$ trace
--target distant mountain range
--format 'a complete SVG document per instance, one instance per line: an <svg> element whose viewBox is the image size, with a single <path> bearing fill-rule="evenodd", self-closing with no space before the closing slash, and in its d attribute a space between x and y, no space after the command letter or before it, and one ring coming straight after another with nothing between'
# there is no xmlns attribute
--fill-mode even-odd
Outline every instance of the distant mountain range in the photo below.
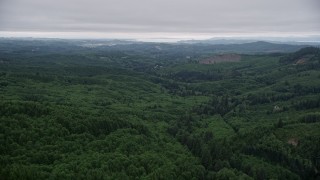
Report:
<svg viewBox="0 0 320 180"><path fill-rule="evenodd" d="M281 44L300 45L314 45L319 46L320 44L320 37L316 36L311 36L313 37L302 37L298 38L294 37L283 37L263 38L252 38L248 39L242 38L238 39L228 38L213 38L205 40L186 40L180 41L177 43L190 44L200 43L207 44L212 44L216 45L225 44L238 44L251 43L259 41L263 41L276 44Z"/></svg>
<svg viewBox="0 0 320 180"><path fill-rule="evenodd" d="M213 39L198 41L200 40L195 40L181 41L177 43L158 43L144 42L133 40L121 40L103 39L99 40L85 39L75 39L71 40L63 39L48 39L26 38L0 38L0 52L23 51L29 51L34 53L40 50L47 53L60 52L82 51L91 49L102 52L111 51L119 51L147 53L167 56L176 54L193 57L206 54L219 53L217 54L226 53L242 53L246 54L275 53L286 53L293 52L305 47L312 46L319 47L320 44L315 43L277 42L237 39L236 40L230 39Z"/></svg>

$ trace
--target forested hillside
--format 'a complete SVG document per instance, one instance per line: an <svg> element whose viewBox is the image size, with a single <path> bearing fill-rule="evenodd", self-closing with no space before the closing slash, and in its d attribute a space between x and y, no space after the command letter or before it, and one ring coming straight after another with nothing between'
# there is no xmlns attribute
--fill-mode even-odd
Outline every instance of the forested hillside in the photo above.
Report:
<svg viewBox="0 0 320 180"><path fill-rule="evenodd" d="M257 44L228 46L227 50L241 57L239 61L207 64L199 63L205 59L226 51L218 51L218 46L140 43L133 44L125 42L119 45L85 46L78 42L37 40L31 41L0 39L0 179L193 179L314 179L319 178L320 162L320 49L313 47L307 47L295 52L289 52L301 46L277 45L275 51L256 51ZM232 46L238 49L232 52Z"/></svg>

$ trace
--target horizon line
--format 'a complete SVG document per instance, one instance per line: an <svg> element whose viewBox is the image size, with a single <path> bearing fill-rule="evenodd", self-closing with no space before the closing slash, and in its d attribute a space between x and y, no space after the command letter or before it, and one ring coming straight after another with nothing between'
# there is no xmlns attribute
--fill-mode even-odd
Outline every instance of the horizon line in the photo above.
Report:
<svg viewBox="0 0 320 180"><path fill-rule="evenodd" d="M261 40L265 39L284 38L295 39L312 38L316 38L318 43L320 40L320 33L300 32L270 32L248 33L199 33L191 32L187 33L183 32L180 33L176 32L92 32L76 31L72 32L70 31L66 32L54 31L0 31L0 37L5 38L36 38L59 39L102 39L135 40L145 42L176 42L186 40L198 40L221 39L250 39L254 40L261 39Z"/></svg>

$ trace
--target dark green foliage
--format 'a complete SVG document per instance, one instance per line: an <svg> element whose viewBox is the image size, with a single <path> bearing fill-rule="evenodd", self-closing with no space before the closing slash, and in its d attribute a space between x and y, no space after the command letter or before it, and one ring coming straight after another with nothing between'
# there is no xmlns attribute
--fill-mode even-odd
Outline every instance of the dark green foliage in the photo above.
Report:
<svg viewBox="0 0 320 180"><path fill-rule="evenodd" d="M320 106L320 97L316 97L318 98L312 99L302 100L297 102L293 105L296 110L303 110L308 109L319 108Z"/></svg>
<svg viewBox="0 0 320 180"><path fill-rule="evenodd" d="M300 117L301 122L308 123L312 123L319 122L320 120L320 113L309 113L305 115L301 118Z"/></svg>
<svg viewBox="0 0 320 180"><path fill-rule="evenodd" d="M173 75L172 74L172 78L179 81L189 82L200 81L210 81L221 80L222 76L220 74L213 72L208 72L204 73L200 72L186 71L181 71L177 73Z"/></svg>
<svg viewBox="0 0 320 180"><path fill-rule="evenodd" d="M300 59L306 56L312 56L312 60L320 60L317 58L320 58L320 49L315 47L305 47L307 48L302 48L302 49L294 53L288 55L280 59L280 62L283 63L294 63Z"/></svg>
<svg viewBox="0 0 320 180"><path fill-rule="evenodd" d="M0 103L0 114L3 116L10 116L18 114L25 114L32 117L38 117L44 115L48 115L50 111L48 108L43 105L39 103L33 102L20 102L22 101L15 102L5 101Z"/></svg>
<svg viewBox="0 0 320 180"><path fill-rule="evenodd" d="M320 134L319 95L320 91L319 48L306 48L292 54L281 54L241 55L242 59L238 62L207 64L198 64L199 60L211 56L216 52L236 51L251 53L276 47L288 53L299 46L274 45L262 42L226 46L198 44L194 45L180 44L165 44L117 42L116 46L100 46L88 49L80 40L69 41L19 40L0 39L0 179L245 179L313 179L319 170ZM300 64L295 61L305 57L307 61ZM85 42L94 44L98 42L88 40Z"/></svg>

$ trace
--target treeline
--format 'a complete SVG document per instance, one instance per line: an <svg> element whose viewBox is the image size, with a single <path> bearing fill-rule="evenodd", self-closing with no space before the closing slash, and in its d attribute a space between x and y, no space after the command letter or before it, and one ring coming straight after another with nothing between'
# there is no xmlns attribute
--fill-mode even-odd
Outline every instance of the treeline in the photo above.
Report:
<svg viewBox="0 0 320 180"><path fill-rule="evenodd" d="M10 116L18 114L24 114L33 117L39 117L44 115L48 115L51 111L50 108L46 107L43 105L36 102L32 102L28 101L25 102L21 101L3 101L5 102L0 102L0 112L1 116Z"/></svg>
<svg viewBox="0 0 320 180"><path fill-rule="evenodd" d="M187 71L180 71L176 73L171 75L170 78L180 81L187 82L204 81L215 81L220 80L224 77L222 75L218 73L213 71L207 72L203 73L205 72Z"/></svg>
<svg viewBox="0 0 320 180"><path fill-rule="evenodd" d="M260 129L247 135L243 135L240 137L234 137L230 139L217 139L210 130L199 131L199 129L204 128L206 126L201 118L188 114L184 116L180 117L180 120L173 124L168 129L168 133L175 137L178 141L184 145L196 156L200 159L202 164L206 169L206 179L232 178L239 179L268 179L272 178L281 179L308 179L313 177L314 173L313 165L310 160L305 159L296 156L290 153L290 148L282 145L282 143L273 136L271 135L270 130L262 130ZM274 163L272 166L265 162ZM283 168L288 167L289 169Z"/></svg>
<svg viewBox="0 0 320 180"><path fill-rule="evenodd" d="M204 179L205 170L198 160L191 155L176 142L165 135L153 130L140 119L131 114L123 114L117 111L95 112L94 107L80 109L73 105L66 105L44 104L36 102L13 101L15 102L1 102L0 107L0 132L1 136L0 141L1 145L0 150L0 179L48 179L52 178L63 179L134 179L139 178L156 179L160 178L185 179L192 177L199 179Z"/></svg>
<svg viewBox="0 0 320 180"><path fill-rule="evenodd" d="M313 123L320 122L320 113L309 113L300 118L300 121L303 123Z"/></svg>
<svg viewBox="0 0 320 180"><path fill-rule="evenodd" d="M313 165L310 160L304 159L300 157L293 156L288 148L282 145L282 143L273 136L271 135L270 137L266 136L259 141L256 145L252 146L248 146L244 149L244 153L247 154L251 155L258 156L268 161L271 161L275 163L280 164L283 166L288 166L290 170L291 171L297 174L303 179L307 179L312 178L315 172L314 173Z"/></svg>
<svg viewBox="0 0 320 180"><path fill-rule="evenodd" d="M237 105L242 104L242 100L241 102L238 98L231 97L227 95L223 95L225 96L215 96L211 97L209 101L193 108L193 111L200 115L204 114L207 115L213 115L218 114L222 116L224 115L236 107ZM246 107L240 106L240 111L244 111L244 108Z"/></svg>
<svg viewBox="0 0 320 180"><path fill-rule="evenodd" d="M206 179L214 179L218 176L224 176L229 177L229 175L234 175L234 171L228 172L224 172L216 173L225 168L231 168L228 160L232 153L231 149L230 142L218 140L213 136L212 132L208 131L203 132L199 134L195 132L197 128L201 128L202 124L201 119L200 119L189 114L180 117L180 119L172 124L168 129L168 133L175 137L178 141L184 145L196 156L200 158L202 164L206 169ZM240 173L239 176L245 176L244 174Z"/></svg>
<svg viewBox="0 0 320 180"><path fill-rule="evenodd" d="M294 53L289 54L284 57L283 57L278 61L281 63L286 63L286 64L290 63L294 63L300 59L306 56L307 55L309 56L313 56L314 59L311 60L319 60L320 56L320 49L315 47L305 47L307 48L303 48L298 51Z"/></svg>
<svg viewBox="0 0 320 180"><path fill-rule="evenodd" d="M308 99L300 100L294 103L293 106L296 110L304 110L308 109L319 108L320 106L320 97L313 99Z"/></svg>

